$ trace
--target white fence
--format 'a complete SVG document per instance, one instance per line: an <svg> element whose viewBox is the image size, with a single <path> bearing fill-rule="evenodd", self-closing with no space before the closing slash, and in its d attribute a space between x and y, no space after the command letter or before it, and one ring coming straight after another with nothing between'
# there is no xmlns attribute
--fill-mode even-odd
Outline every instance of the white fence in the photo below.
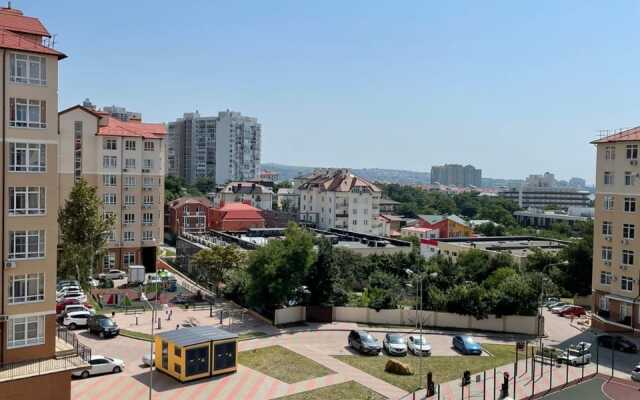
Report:
<svg viewBox="0 0 640 400"><path fill-rule="evenodd" d="M294 307L290 307L276 310L274 317L274 325L281 325L298 322L306 320L306 307L302 306L298 306Z"/></svg>

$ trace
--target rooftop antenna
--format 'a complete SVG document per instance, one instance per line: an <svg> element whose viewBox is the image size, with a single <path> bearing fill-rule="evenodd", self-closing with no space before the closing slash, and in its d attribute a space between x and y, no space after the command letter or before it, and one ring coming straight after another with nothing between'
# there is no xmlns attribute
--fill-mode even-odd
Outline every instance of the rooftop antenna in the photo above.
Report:
<svg viewBox="0 0 640 400"><path fill-rule="evenodd" d="M55 48L55 41L57 34L53 34L51 38L50 46L51 48Z"/></svg>

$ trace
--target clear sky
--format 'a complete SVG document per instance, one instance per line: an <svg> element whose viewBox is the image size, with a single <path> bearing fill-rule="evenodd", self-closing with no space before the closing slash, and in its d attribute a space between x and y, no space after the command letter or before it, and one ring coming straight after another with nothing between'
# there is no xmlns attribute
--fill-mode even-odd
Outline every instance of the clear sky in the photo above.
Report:
<svg viewBox="0 0 640 400"><path fill-rule="evenodd" d="M423 171L438 163L470 163L483 169L483 176L516 178L549 170L561 178L580 176L594 181L594 149L589 143L600 130L640 125L638 2L555 1L451 2L419 1L211 1L113 0L102 2L82 0L13 0L13 6L41 19L56 36L56 47L70 56L61 63L60 108L73 105L88 97L99 106L117 104L143 113L143 119L150 122L168 121L196 109L207 115L229 108L258 118L263 126L263 161L302 165L397 168Z"/></svg>

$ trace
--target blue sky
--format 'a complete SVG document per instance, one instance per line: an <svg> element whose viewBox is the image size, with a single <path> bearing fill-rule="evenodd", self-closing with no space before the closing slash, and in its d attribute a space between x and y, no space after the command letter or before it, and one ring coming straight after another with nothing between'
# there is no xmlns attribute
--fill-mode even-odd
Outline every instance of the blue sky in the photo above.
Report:
<svg viewBox="0 0 640 400"><path fill-rule="evenodd" d="M60 108L75 104L88 97L98 105L118 104L141 113L148 122L169 121L195 108L208 115L229 108L258 118L263 125L263 161L303 165L369 167L428 170L431 165L448 162L469 163L483 169L484 176L517 178L549 170L562 178L581 176L592 182L595 168L593 147L587 143L596 137L598 130L640 125L638 2L578 1L488 2L276 1L130 1L13 0L13 6L41 19L56 37L56 47L70 56L61 63Z"/></svg>

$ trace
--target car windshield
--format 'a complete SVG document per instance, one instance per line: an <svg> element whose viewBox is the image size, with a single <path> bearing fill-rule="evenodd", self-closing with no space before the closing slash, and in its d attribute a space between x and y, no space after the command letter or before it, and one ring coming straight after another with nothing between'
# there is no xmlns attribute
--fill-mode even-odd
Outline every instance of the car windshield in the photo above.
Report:
<svg viewBox="0 0 640 400"><path fill-rule="evenodd" d="M425 343L425 341L420 337L415 337L413 340L414 343L418 345L421 345Z"/></svg>
<svg viewBox="0 0 640 400"><path fill-rule="evenodd" d="M404 344L405 342L404 337L395 335L391 335L393 336L389 336L389 342L393 344Z"/></svg>
<svg viewBox="0 0 640 400"><path fill-rule="evenodd" d="M362 337L363 342L370 343L375 343L376 341L376 340L372 335L368 334L364 335Z"/></svg>
<svg viewBox="0 0 640 400"><path fill-rule="evenodd" d="M115 325L113 321L110 319L102 318L104 319L100 319L100 325L106 327L110 327Z"/></svg>
<svg viewBox="0 0 640 400"><path fill-rule="evenodd" d="M475 340L474 342L473 338L465 336L466 337L462 337L463 342L464 342L468 344L475 344Z"/></svg>

